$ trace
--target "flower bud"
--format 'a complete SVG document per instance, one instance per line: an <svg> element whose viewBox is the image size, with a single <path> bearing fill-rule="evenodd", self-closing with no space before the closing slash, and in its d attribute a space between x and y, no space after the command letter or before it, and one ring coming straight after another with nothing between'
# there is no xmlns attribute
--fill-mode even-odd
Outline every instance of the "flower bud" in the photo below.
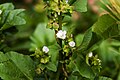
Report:
<svg viewBox="0 0 120 80"><path fill-rule="evenodd" d="M92 57L93 55L93 53L91 51L88 55L88 57Z"/></svg>
<svg viewBox="0 0 120 80"><path fill-rule="evenodd" d="M2 14L2 10L0 10L0 16Z"/></svg>
<svg viewBox="0 0 120 80"><path fill-rule="evenodd" d="M49 62L50 57L49 56L47 57L41 58L40 61L41 63L45 64Z"/></svg>
<svg viewBox="0 0 120 80"><path fill-rule="evenodd" d="M71 41L68 43L70 47L75 47L75 42L73 41Z"/></svg>
<svg viewBox="0 0 120 80"><path fill-rule="evenodd" d="M49 48L47 46L43 46L42 50L44 53L48 53L49 52Z"/></svg>
<svg viewBox="0 0 120 80"><path fill-rule="evenodd" d="M98 61L98 65L101 65L101 60L99 59L95 59Z"/></svg>
<svg viewBox="0 0 120 80"><path fill-rule="evenodd" d="M40 68L38 68L35 70L37 74L41 74L41 72L42 72Z"/></svg>

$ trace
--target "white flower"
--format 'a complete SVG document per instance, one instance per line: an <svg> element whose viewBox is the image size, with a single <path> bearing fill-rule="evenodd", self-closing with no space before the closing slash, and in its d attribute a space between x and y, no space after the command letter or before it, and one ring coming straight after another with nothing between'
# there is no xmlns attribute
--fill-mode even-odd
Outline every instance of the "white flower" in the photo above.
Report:
<svg viewBox="0 0 120 80"><path fill-rule="evenodd" d="M66 0L66 3L68 3L68 0Z"/></svg>
<svg viewBox="0 0 120 80"><path fill-rule="evenodd" d="M42 51L46 53L50 52L49 51L49 48L47 46L43 46Z"/></svg>
<svg viewBox="0 0 120 80"><path fill-rule="evenodd" d="M93 53L91 51L88 55L88 57L92 57L93 55Z"/></svg>
<svg viewBox="0 0 120 80"><path fill-rule="evenodd" d="M2 14L2 10L0 10L0 16Z"/></svg>
<svg viewBox="0 0 120 80"><path fill-rule="evenodd" d="M68 43L70 47L75 47L75 42L73 41L71 41Z"/></svg>
<svg viewBox="0 0 120 80"><path fill-rule="evenodd" d="M66 37L66 31L59 30L56 35L58 37L56 38L65 39Z"/></svg>

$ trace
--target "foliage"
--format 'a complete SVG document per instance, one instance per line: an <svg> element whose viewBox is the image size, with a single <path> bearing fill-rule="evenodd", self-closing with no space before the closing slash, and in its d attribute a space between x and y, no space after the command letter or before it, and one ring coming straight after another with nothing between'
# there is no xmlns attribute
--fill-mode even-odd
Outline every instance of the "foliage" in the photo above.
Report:
<svg viewBox="0 0 120 80"><path fill-rule="evenodd" d="M1 78L5 80L14 80L18 79L19 80L23 79L24 80L29 79L27 80L32 80L34 76L34 64L33 66L34 63L32 59L28 56L25 56L21 54L19 54L15 52L11 52L5 53L5 54L1 52L0 55L0 69L1 67L0 74Z"/></svg>
<svg viewBox="0 0 120 80"><path fill-rule="evenodd" d="M78 35L74 35L75 28L77 19L74 15L78 13L87 12L87 0L44 0L42 1L38 1L34 8L35 14L39 15L45 14L40 22L41 23L37 23L37 18L31 19L23 19L25 18L29 18L30 15L23 13L24 9L15 9L12 3L5 3L0 5L0 61L0 75L1 79L6 80L113 80L111 79L119 80L120 78L119 62L120 44L119 39L120 41L120 33L119 14L120 16L119 9L120 5L116 3L119 0L111 1L113 0L108 0L108 2L101 1L101 7L108 12L100 16L96 22L89 28L83 33L77 33ZM25 36L25 33L19 32L25 29L25 22L30 23L26 26L37 25L33 29L33 26L26 29L33 31L30 37L30 40L26 40L25 44L16 43L20 36ZM22 48L20 53L18 48ZM114 64L114 66L108 63L110 62ZM9 43L13 41L13 45ZM25 52L22 53L22 50L25 50ZM115 7L114 3L117 4ZM16 49L16 44L18 46ZM110 74L106 74L106 72L109 73ZM11 38L9 37L14 36ZM111 74L112 76L108 75Z"/></svg>

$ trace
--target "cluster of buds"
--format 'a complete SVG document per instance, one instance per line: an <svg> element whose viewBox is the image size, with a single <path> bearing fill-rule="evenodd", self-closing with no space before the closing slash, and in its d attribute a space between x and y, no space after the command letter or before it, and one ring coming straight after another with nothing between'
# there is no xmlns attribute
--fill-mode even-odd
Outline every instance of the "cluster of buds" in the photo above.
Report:
<svg viewBox="0 0 120 80"><path fill-rule="evenodd" d="M39 66L38 64L36 69L37 70L35 70L37 74L40 74L44 71L45 67L40 67L46 64L50 61L50 57L48 53L49 53L49 48L47 46L43 46L41 50L37 48L36 47L35 53L30 56L35 56L38 61L39 59Z"/></svg>
<svg viewBox="0 0 120 80"><path fill-rule="evenodd" d="M47 23L47 27L51 29L58 30L59 26L58 23L52 20L49 20L48 25Z"/></svg>
<svg viewBox="0 0 120 80"><path fill-rule="evenodd" d="M72 13L73 9L73 6L71 6L68 4L68 0L64 0L59 2L59 0L51 0L53 1L49 1L49 6L48 10L51 11L52 11L52 14L54 12L58 14L59 16L60 14L60 12L65 13Z"/></svg>
<svg viewBox="0 0 120 80"><path fill-rule="evenodd" d="M100 71L101 65L101 61L98 57L98 55L93 56L93 53L91 51L88 55L89 61L89 65L92 65L90 66L95 67Z"/></svg>
<svg viewBox="0 0 120 80"><path fill-rule="evenodd" d="M37 47L34 54L31 55L34 56L41 61L40 62L40 63L45 64L49 62L50 58L49 53L48 55L49 49L47 46L43 46L42 50L39 50Z"/></svg>
<svg viewBox="0 0 120 80"><path fill-rule="evenodd" d="M57 0L52 0L48 2L48 8L47 6L48 10L48 15L49 21L47 27L55 30L58 30L59 27L58 22L58 16L62 13L63 14L67 14L68 13L69 14L70 12L70 15L73 11L73 6L71 6L68 4L68 0L64 0L62 1L60 0L60 2Z"/></svg>
<svg viewBox="0 0 120 80"><path fill-rule="evenodd" d="M95 65L101 65L101 60L97 58L99 57L96 55L94 57L92 52L91 51L88 55L88 56L92 62L91 61L91 65L97 66Z"/></svg>

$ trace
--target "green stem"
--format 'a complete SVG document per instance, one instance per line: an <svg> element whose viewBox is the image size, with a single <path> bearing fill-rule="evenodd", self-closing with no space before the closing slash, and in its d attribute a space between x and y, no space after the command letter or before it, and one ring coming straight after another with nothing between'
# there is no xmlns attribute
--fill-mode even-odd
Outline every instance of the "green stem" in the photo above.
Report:
<svg viewBox="0 0 120 80"><path fill-rule="evenodd" d="M62 71L62 64L63 63L59 62L63 60L63 54L61 49L59 52L59 60L58 67L57 71L56 80L59 80L60 76L63 74ZM59 30L62 30L62 13L61 11L59 16L58 14L58 18ZM58 42L62 49L62 40L60 39L58 39ZM58 0L58 6L60 6L60 0ZM60 7L59 8L60 10Z"/></svg>
<svg viewBox="0 0 120 80"><path fill-rule="evenodd" d="M44 71L45 80L48 80L47 75L46 71L45 73Z"/></svg>
<svg viewBox="0 0 120 80"><path fill-rule="evenodd" d="M63 63L59 62L63 60L63 56L62 51L61 49L59 52L59 60L57 73L56 80L60 80L59 79L62 73L62 64ZM59 26L59 30L62 30L62 13L60 13L60 15L58 17L59 21L58 19ZM59 44L61 47L62 49L62 40L60 39L58 39Z"/></svg>

